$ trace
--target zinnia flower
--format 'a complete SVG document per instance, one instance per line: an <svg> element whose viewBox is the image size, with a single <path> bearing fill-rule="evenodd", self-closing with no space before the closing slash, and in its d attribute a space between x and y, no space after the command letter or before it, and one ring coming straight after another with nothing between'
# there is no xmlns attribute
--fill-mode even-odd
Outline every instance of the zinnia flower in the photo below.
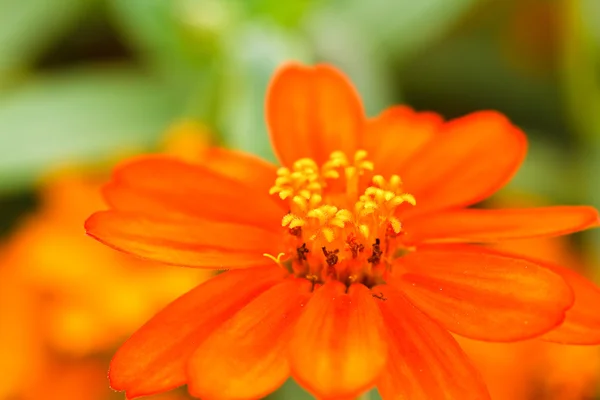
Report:
<svg viewBox="0 0 600 400"><path fill-rule="evenodd" d="M598 213L591 207L551 207L532 209L485 210L464 208L492 195L511 178L527 153L524 134L497 112L479 112L446 123L433 113L416 113L405 107L393 107L372 120L365 117L359 97L343 74L328 65L309 67L292 64L278 70L267 92L266 115L272 142L281 167L240 152L214 148L201 166L163 157L142 157L119 166L103 192L112 209L94 214L86 223L88 233L105 244L138 256L175 265L228 270L172 302L131 337L114 356L109 373L112 386L130 398L165 391L187 383L192 394L203 399L257 399L277 389L290 375L319 399L349 399L376 385L384 399L488 399L485 384L449 332L478 340L508 342L540 336L552 330L553 341L590 340L589 313L584 303L575 303L569 277L531 261L473 245L522 237L561 235L597 225Z"/></svg>

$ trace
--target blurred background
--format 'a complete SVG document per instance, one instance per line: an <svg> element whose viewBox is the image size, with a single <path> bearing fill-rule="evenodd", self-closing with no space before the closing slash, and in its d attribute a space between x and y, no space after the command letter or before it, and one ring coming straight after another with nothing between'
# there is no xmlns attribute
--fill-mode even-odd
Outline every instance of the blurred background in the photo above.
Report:
<svg viewBox="0 0 600 400"><path fill-rule="evenodd" d="M334 63L349 75L362 94L368 114L374 116L387 105L405 103L419 110L433 110L450 119L480 109L499 109L527 132L531 147L525 165L510 185L489 202L496 205L600 204L600 0L149 0L0 0L0 400L102 400L125 399L108 388L106 373L111 355L131 333L163 306L210 276L207 272L164 267L141 262L109 250L83 235L83 221L91 212L103 208L99 188L114 164L125 157L144 152L168 152L191 161L211 142L249 151L273 160L263 116L265 88L276 66L286 60ZM554 399L559 400L600 399L600 347L557 346L535 341L500 346L460 341L479 366L496 400ZM563 240L514 242L508 246L513 251L563 263L598 281L600 277L600 233L588 232ZM290 381L269 399L308 399L312 398ZM187 399L184 389L151 399Z"/></svg>

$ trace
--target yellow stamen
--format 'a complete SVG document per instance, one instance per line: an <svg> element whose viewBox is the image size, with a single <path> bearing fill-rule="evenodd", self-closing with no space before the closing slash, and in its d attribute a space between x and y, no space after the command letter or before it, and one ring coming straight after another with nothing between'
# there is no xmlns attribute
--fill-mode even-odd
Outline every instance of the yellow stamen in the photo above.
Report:
<svg viewBox="0 0 600 400"><path fill-rule="evenodd" d="M373 175L370 184L364 189L365 181L360 178L374 169L374 164L367 157L367 151L359 150L351 157L340 151L333 152L320 168L314 160L306 158L296 161L291 168L280 168L277 172L277 177L270 193L288 201L290 212L282 218L282 226L292 230L294 251L296 251L298 243L303 243L314 257L322 253L321 249L325 246L332 251L350 246L353 251L336 253L336 263L350 256L356 259L360 247L361 257L368 258L375 251L373 245L386 235L402 233L402 223L396 215L397 208L405 203L416 205L414 196L403 192L402 181L398 175L393 175L387 179L380 175ZM377 247L380 255L382 251ZM270 256L275 260L280 259Z"/></svg>
<svg viewBox="0 0 600 400"><path fill-rule="evenodd" d="M286 254L282 252L275 257L273 255L266 253L265 253L262 255L274 261L276 264L281 265L281 258Z"/></svg>

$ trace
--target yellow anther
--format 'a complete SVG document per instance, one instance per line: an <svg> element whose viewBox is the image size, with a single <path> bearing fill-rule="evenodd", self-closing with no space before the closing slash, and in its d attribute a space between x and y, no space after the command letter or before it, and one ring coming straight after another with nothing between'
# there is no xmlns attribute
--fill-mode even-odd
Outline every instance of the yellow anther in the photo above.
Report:
<svg viewBox="0 0 600 400"><path fill-rule="evenodd" d="M337 207L330 205L324 205L309 211L307 214L308 217L318 219L320 224L324 224L330 219L334 217L338 210Z"/></svg>
<svg viewBox="0 0 600 400"><path fill-rule="evenodd" d="M346 179L349 181L356 177L358 175L358 171L356 167L350 166L344 169Z"/></svg>
<svg viewBox="0 0 600 400"><path fill-rule="evenodd" d="M378 204L369 198L365 196L361 196L361 200L357 201L355 205L355 212L358 216L363 217L367 215L371 214L378 208Z"/></svg>
<svg viewBox="0 0 600 400"><path fill-rule="evenodd" d="M361 172L368 171L373 171L374 169L374 163L370 161L362 161L357 165L358 167Z"/></svg>
<svg viewBox="0 0 600 400"><path fill-rule="evenodd" d="M391 216L393 217L388 218L388 220L394 232L397 234L401 231L401 223L398 218Z"/></svg>
<svg viewBox="0 0 600 400"><path fill-rule="evenodd" d="M298 195L294 197L301 197L307 200L311 198L312 193L310 190L306 189L304 189L297 191Z"/></svg>
<svg viewBox="0 0 600 400"><path fill-rule="evenodd" d="M413 195L405 193L399 196L402 197L404 201L414 206L416 205L416 200Z"/></svg>
<svg viewBox="0 0 600 400"><path fill-rule="evenodd" d="M352 219L353 215L350 211L345 209L340 209L336 214L336 218L345 222L350 222Z"/></svg>
<svg viewBox="0 0 600 400"><path fill-rule="evenodd" d="M394 193L398 194L402 192L402 181L398 175L392 175L389 180L386 181L384 177L380 175L375 175L372 179L372 181L375 186L385 190L393 191Z"/></svg>
<svg viewBox="0 0 600 400"><path fill-rule="evenodd" d="M390 191L386 191L382 194L385 196L383 196L386 202L388 202L397 197L395 193Z"/></svg>
<svg viewBox="0 0 600 400"><path fill-rule="evenodd" d="M293 167L295 171L311 172L318 172L318 166L315 161L309 158L304 158L297 160L293 165Z"/></svg>
<svg viewBox="0 0 600 400"><path fill-rule="evenodd" d="M279 190L279 197L283 200L284 200L289 197L293 195L293 191L290 189Z"/></svg>
<svg viewBox="0 0 600 400"><path fill-rule="evenodd" d="M352 221L353 215L349 210L343 209L339 210L337 207L330 205L323 205L316 208L312 209L306 214L308 218L316 219L317 221L316 232L311 236L311 240L315 240L320 233L328 242L332 242L336 238L335 229L343 229L347 223Z"/></svg>
<svg viewBox="0 0 600 400"><path fill-rule="evenodd" d="M331 154L329 160L324 163L321 170L321 176L325 179L338 179L340 176L338 169L344 167L348 166L348 161L346 155L340 151L336 151Z"/></svg>
<svg viewBox="0 0 600 400"><path fill-rule="evenodd" d="M339 172L337 170L333 169L323 170L322 176L327 179L338 179L340 176Z"/></svg>
<svg viewBox="0 0 600 400"><path fill-rule="evenodd" d="M339 219L335 218L334 218L329 221L329 225L332 226L339 228L344 228L345 224L345 222Z"/></svg>
<svg viewBox="0 0 600 400"><path fill-rule="evenodd" d="M322 196L319 194L313 194L309 200L309 204L311 208L314 208L318 206L322 201Z"/></svg>
<svg viewBox="0 0 600 400"><path fill-rule="evenodd" d="M370 234L370 230L367 224L362 224L358 226L358 227L360 234L366 239L368 239Z"/></svg>
<svg viewBox="0 0 600 400"><path fill-rule="evenodd" d="M322 190L322 186L321 183L315 180L310 182L307 184L306 189L312 192L319 192Z"/></svg>
<svg viewBox="0 0 600 400"><path fill-rule="evenodd" d="M336 163L338 167L342 166L346 166L348 165L348 161L347 157L345 153L341 151L335 151L331 153L330 158L330 162L335 163Z"/></svg>
<svg viewBox="0 0 600 400"><path fill-rule="evenodd" d="M387 206L391 208L394 208L405 202L405 201L402 196L394 196L394 197L388 200L387 201Z"/></svg>
<svg viewBox="0 0 600 400"><path fill-rule="evenodd" d="M284 176L279 176L275 181L275 187L279 187L285 185L289 185L291 182L290 176L289 174Z"/></svg>
<svg viewBox="0 0 600 400"><path fill-rule="evenodd" d="M389 200L387 206L388 204L388 207L394 208L406 202L414 206L416 203L415 197L409 194L402 194L400 195L394 196L393 199Z"/></svg>
<svg viewBox="0 0 600 400"><path fill-rule="evenodd" d="M293 197L292 201L298 208L300 210L304 212L307 210L308 203L308 199L302 196L298 196L298 195Z"/></svg>
<svg viewBox="0 0 600 400"><path fill-rule="evenodd" d="M399 176L394 174L390 177L389 184L391 188L396 189L400 188L401 184L402 186L402 181L400 177Z"/></svg>
<svg viewBox="0 0 600 400"><path fill-rule="evenodd" d="M283 227L288 226L291 222L293 220L297 218L298 217L292 214L286 214L282 219L282 223L281 223Z"/></svg>
<svg viewBox="0 0 600 400"><path fill-rule="evenodd" d="M298 218L293 220L292 220L288 226L291 229L298 227L301 227L305 225L305 221L302 219Z"/></svg>
<svg viewBox="0 0 600 400"><path fill-rule="evenodd" d="M372 179L373 184L380 188L383 188L386 184L385 178L383 176L379 175L375 175Z"/></svg>
<svg viewBox="0 0 600 400"><path fill-rule="evenodd" d="M269 190L269 194L278 194L282 200L291 198L294 203L299 196L307 200L311 198L313 194L322 192L322 184L320 181L320 177L317 164L312 159L306 158L296 161L293 165L293 170L286 168L280 168L276 171L278 176L275 181L275 185Z"/></svg>
<svg viewBox="0 0 600 400"><path fill-rule="evenodd" d="M281 177L282 176L286 176L290 174L290 170L287 168L285 167L281 167L277 169L277 176Z"/></svg>
<svg viewBox="0 0 600 400"><path fill-rule="evenodd" d="M355 152L354 159L355 163L357 163L365 159L367 159L366 158L368 154L366 150L359 150Z"/></svg>
<svg viewBox="0 0 600 400"><path fill-rule="evenodd" d="M286 254L282 252L277 255L277 257L274 257L273 255L266 253L265 253L262 255L272 260L279 265L281 265L281 258Z"/></svg>
<svg viewBox="0 0 600 400"><path fill-rule="evenodd" d="M376 196L376 193L383 192L383 189L376 187L371 186L366 189L364 195L367 196Z"/></svg>
<svg viewBox="0 0 600 400"><path fill-rule="evenodd" d="M293 230L292 235L301 237L303 242L310 246L310 241L317 241L311 245L321 247L327 242L334 246L352 242L354 251L352 257L357 258L359 245L362 250L371 245L378 239L393 232L399 234L402 230L402 223L396 215L397 208L404 203L415 204L414 196L403 192L402 181L398 175L393 175L387 179L380 175L373 176L370 186L363 189L361 177L374 169L366 151L361 149L350 155L340 151L333 152L325 163L319 166L313 159L305 158L296 161L291 168L278 168L274 186L268 192L287 200L290 212L282 218L282 226ZM341 258L347 257L341 253L337 256Z"/></svg>
<svg viewBox="0 0 600 400"><path fill-rule="evenodd" d="M366 158L368 154L365 150L359 150L355 153L354 158L354 165L361 173L365 170L373 171L374 165L372 161L366 160Z"/></svg>
<svg viewBox="0 0 600 400"><path fill-rule="evenodd" d="M374 169L374 163L366 159L368 153L364 150L358 150L354 155L354 167L357 169L358 173L362 175L366 170L371 171Z"/></svg>
<svg viewBox="0 0 600 400"><path fill-rule="evenodd" d="M335 235L333 229L329 228L326 227L321 230L321 232L325 239L330 243L335 239Z"/></svg>
<svg viewBox="0 0 600 400"><path fill-rule="evenodd" d="M286 227L293 228L305 225L306 221L298 216L290 213L291 214L286 214L282 219L282 223L280 224L284 227Z"/></svg>

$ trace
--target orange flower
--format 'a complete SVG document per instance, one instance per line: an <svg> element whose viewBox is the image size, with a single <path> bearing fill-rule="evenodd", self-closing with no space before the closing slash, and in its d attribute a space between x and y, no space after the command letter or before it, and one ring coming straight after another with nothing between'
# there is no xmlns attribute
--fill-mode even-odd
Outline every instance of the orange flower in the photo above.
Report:
<svg viewBox="0 0 600 400"><path fill-rule="evenodd" d="M92 211L103 206L98 192L100 179L76 172L67 172L49 179L43 189L42 209L28 218L15 233L8 244L3 264L17 272L26 283L29 297L43 297L41 315L36 318L43 321L43 334L49 345L59 351L79 356L113 348L117 342L159 309L160 305L195 286L210 276L206 273L181 270L174 274L166 270L164 265L143 262L133 257L109 251L104 247L85 239L80 229L82 219Z"/></svg>
<svg viewBox="0 0 600 400"><path fill-rule="evenodd" d="M551 331L553 341L599 342L600 319L585 306L600 296L575 302L570 283L589 282L564 270L470 244L525 237L560 235L598 225L598 213L591 207L551 207L532 209L484 210L463 208L490 196L511 178L526 154L525 135L496 112L480 112L444 124L439 116L395 106L373 119L365 118L361 102L348 80L333 67L288 65L276 74L269 89L266 111L272 142L282 168L245 154L216 148L200 166L162 157L143 157L118 167L104 193L112 209L94 214L85 224L89 234L107 245L138 256L175 265L232 270L203 283L165 308L129 339L114 356L109 374L112 386L132 398L171 389L187 383L192 394L205 399L255 399L275 390L290 375L320 399L346 399L377 385L383 399L488 399L485 384L449 332L485 341L509 342L539 336Z"/></svg>
<svg viewBox="0 0 600 400"><path fill-rule="evenodd" d="M86 238L81 227L81 220L103 205L99 191L101 179L105 173L74 166L68 170L54 171L44 179L39 208L24 219L0 249L0 377L0 399L43 400L74 398L89 400L113 398L114 394L106 385L107 355L113 352L116 345L164 305L212 275L211 271L184 269L175 271L167 266L143 261L111 250ZM175 126L167 132L162 150L192 162L202 156L208 137L205 127L188 121ZM181 394L173 393L169 398L182 400Z"/></svg>

